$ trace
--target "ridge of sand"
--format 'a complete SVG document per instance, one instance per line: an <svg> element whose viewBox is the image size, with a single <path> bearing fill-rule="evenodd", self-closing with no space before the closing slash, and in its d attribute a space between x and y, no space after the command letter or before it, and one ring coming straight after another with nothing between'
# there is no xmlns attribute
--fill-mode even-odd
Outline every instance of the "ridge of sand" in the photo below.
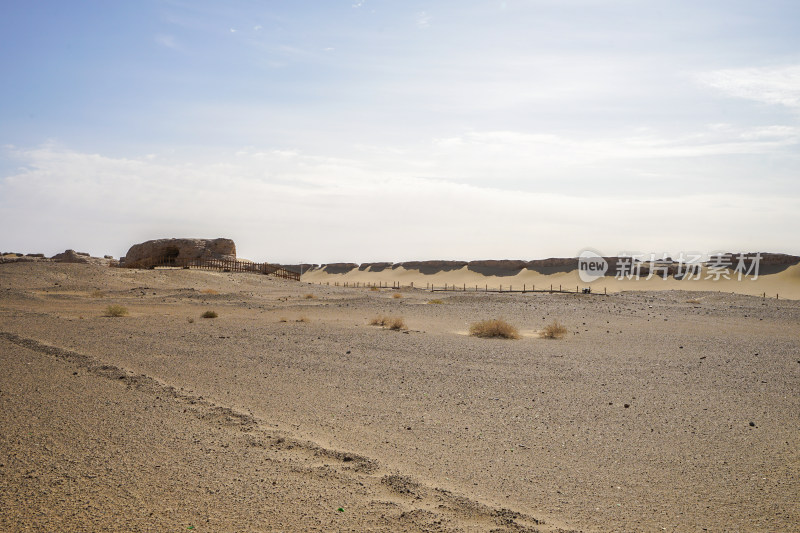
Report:
<svg viewBox="0 0 800 533"><path fill-rule="evenodd" d="M577 270L545 274L524 269L513 275L485 275L471 270L466 265L458 269L425 274L415 269L407 270L403 267L375 271L353 269L344 273L331 274L319 269L303 273L302 280L310 283L321 284L366 283L391 285L396 282L403 286L413 285L418 288L426 288L429 284L440 288L447 285L470 290L496 289L500 287L519 289L525 288L548 289L551 285L555 288L561 286L573 292L578 287L591 287L594 292L651 291L667 291L672 290L710 292L721 292L759 296L765 293L772 298L800 299L800 264L793 265L778 273L761 275L755 280L748 276L738 281L736 274L728 273L729 279L677 280L671 277L665 280L655 276L650 279L619 280L610 275L589 283L581 281Z"/></svg>

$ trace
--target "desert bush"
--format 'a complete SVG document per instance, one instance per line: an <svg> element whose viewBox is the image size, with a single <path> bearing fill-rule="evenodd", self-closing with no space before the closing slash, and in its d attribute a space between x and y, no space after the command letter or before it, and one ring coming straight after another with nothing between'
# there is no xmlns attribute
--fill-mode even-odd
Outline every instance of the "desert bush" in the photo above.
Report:
<svg viewBox="0 0 800 533"><path fill-rule="evenodd" d="M305 316L302 316L298 318L297 317L296 322L301 323L306 323L310 322L310 320L309 318Z"/></svg>
<svg viewBox="0 0 800 533"><path fill-rule="evenodd" d="M388 318L382 315L378 315L378 316L374 318L369 321L369 325L376 326L384 326L386 323L387 319Z"/></svg>
<svg viewBox="0 0 800 533"><path fill-rule="evenodd" d="M439 305L444 304L444 301L440 299L433 299L431 300L426 303L431 304Z"/></svg>
<svg viewBox="0 0 800 533"><path fill-rule="evenodd" d="M472 324L469 329L469 335L484 338L496 338L519 339L520 335L517 328L500 319L493 319L477 322Z"/></svg>
<svg viewBox="0 0 800 533"><path fill-rule="evenodd" d="M392 330L403 330L408 329L402 317L392 317L388 319L388 320L385 326L386 327Z"/></svg>
<svg viewBox="0 0 800 533"><path fill-rule="evenodd" d="M548 325L542 330L541 335L542 338L551 339L560 339L566 336L568 332L567 328L556 320Z"/></svg>
<svg viewBox="0 0 800 533"><path fill-rule="evenodd" d="M280 317L279 321L280 323L284 323L288 322L288 319L285 317Z"/></svg>
<svg viewBox="0 0 800 533"><path fill-rule="evenodd" d="M392 298L398 299L403 297L403 295L402 294L398 292L399 293L394 293L392 296Z"/></svg>
<svg viewBox="0 0 800 533"><path fill-rule="evenodd" d="M408 329L402 317L393 317L380 315L370 320L369 325L386 327L386 328L394 330Z"/></svg>
<svg viewBox="0 0 800 533"><path fill-rule="evenodd" d="M101 290L97 289L99 290L94 290L91 294L92 297L95 298L101 298L105 296L105 293Z"/></svg>
<svg viewBox="0 0 800 533"><path fill-rule="evenodd" d="M127 308L121 305L115 305L109 305L106 309L106 315L112 317L121 317L126 316L130 313Z"/></svg>
<svg viewBox="0 0 800 533"><path fill-rule="evenodd" d="M370 291L374 291L376 292L380 290L378 287L374 286L373 285L370 289Z"/></svg>
<svg viewBox="0 0 800 533"><path fill-rule="evenodd" d="M191 317L188 317L187 320L187 322L191 324L192 323L194 323L195 319Z"/></svg>
<svg viewBox="0 0 800 533"><path fill-rule="evenodd" d="M200 291L203 294L211 295L215 295L219 294L218 291L217 291L213 289L204 289Z"/></svg>
<svg viewBox="0 0 800 533"><path fill-rule="evenodd" d="M212 310L209 310L204 312L201 316L202 318L211 319L216 318L218 317L218 313Z"/></svg>
<svg viewBox="0 0 800 533"><path fill-rule="evenodd" d="M317 297L313 294L309 293L310 294L305 294L304 297L306 299L313 299Z"/></svg>

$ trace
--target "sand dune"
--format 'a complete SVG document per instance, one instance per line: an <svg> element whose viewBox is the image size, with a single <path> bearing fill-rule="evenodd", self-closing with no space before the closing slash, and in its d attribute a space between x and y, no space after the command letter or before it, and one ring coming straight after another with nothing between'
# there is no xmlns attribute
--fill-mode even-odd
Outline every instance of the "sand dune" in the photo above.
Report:
<svg viewBox="0 0 800 533"><path fill-rule="evenodd" d="M518 289L545 289L562 287L575 292L577 288L591 287L594 292L648 291L677 290L732 293L757 296L761 296L800 299L800 264L787 265L778 272L760 275L755 279L751 276L743 276L740 281L736 273L728 271L718 279L685 279L663 278L654 274L649 280L646 275L638 279L618 279L614 276L607 276L589 283L581 280L576 269L564 271L564 267L542 267L537 270L460 266L430 266L383 268L379 269L336 266L329 269L322 267L312 269L303 273L303 280L312 283L386 283L390 285L395 282L407 287L413 283L415 287L435 286L441 288L446 285L470 289Z"/></svg>

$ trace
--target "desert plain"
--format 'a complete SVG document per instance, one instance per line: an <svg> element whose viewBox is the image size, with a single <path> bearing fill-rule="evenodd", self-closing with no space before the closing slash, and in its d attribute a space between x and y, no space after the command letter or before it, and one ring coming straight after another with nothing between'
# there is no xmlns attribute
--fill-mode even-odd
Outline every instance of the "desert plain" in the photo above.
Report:
<svg viewBox="0 0 800 533"><path fill-rule="evenodd" d="M429 292L419 288L381 289L328 285L320 273L310 278L317 283L287 281L261 275L177 269L140 270L45 262L0 264L0 531L800 531L800 301L712 291L625 291L602 294ZM466 334L472 322L502 317L522 332L519 340L473 338ZM541 339L540 330L556 319L569 330L563 339ZM377 316L402 317L407 329L392 330L369 324ZM108 306L124 306L127 316L108 317Z"/></svg>

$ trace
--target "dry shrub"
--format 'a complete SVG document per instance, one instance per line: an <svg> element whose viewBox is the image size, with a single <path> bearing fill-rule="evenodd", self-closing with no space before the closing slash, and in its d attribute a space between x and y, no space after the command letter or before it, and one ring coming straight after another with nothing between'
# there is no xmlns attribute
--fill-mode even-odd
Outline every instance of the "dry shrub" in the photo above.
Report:
<svg viewBox="0 0 800 533"><path fill-rule="evenodd" d="M92 297L95 298L103 298L105 295L106 294L102 291L98 289L99 290L94 290L91 294Z"/></svg>
<svg viewBox="0 0 800 533"><path fill-rule="evenodd" d="M398 299L403 297L404 296L400 293L394 293L392 296L392 298Z"/></svg>
<svg viewBox="0 0 800 533"><path fill-rule="evenodd" d="M121 305L109 305L106 309L106 316L113 317L121 317L126 316L130 313L127 308Z"/></svg>
<svg viewBox="0 0 800 533"><path fill-rule="evenodd" d="M517 328L500 319L491 319L473 323L469 329L469 335L483 338L494 338L519 339L520 335Z"/></svg>
<svg viewBox="0 0 800 533"><path fill-rule="evenodd" d="M204 312L201 316L203 318L210 319L217 318L218 316L217 312L216 312L212 310L209 310Z"/></svg>
<svg viewBox="0 0 800 533"><path fill-rule="evenodd" d="M408 329L402 317L391 317L388 321L386 325L389 329L394 330L403 330Z"/></svg>
<svg viewBox="0 0 800 533"><path fill-rule="evenodd" d="M187 320L187 322L191 324L195 322L194 318L190 317L188 317Z"/></svg>
<svg viewBox="0 0 800 533"><path fill-rule="evenodd" d="M439 305L444 304L444 301L440 299L433 299L431 300L426 303L431 304Z"/></svg>
<svg viewBox="0 0 800 533"><path fill-rule="evenodd" d="M305 294L304 297L306 299L313 299L317 297L313 294L309 293L310 294Z"/></svg>
<svg viewBox="0 0 800 533"><path fill-rule="evenodd" d="M387 319L388 318L382 315L378 315L378 316L374 318L369 321L369 325L376 326L384 326L386 323Z"/></svg>
<svg viewBox="0 0 800 533"><path fill-rule="evenodd" d="M370 291L374 291L376 292L380 290L378 287L374 286L373 285L370 289Z"/></svg>
<svg viewBox="0 0 800 533"><path fill-rule="evenodd" d="M567 328L556 320L548 325L542 330L541 335L542 338L551 339L560 339L566 336L568 332Z"/></svg>
<svg viewBox="0 0 800 533"><path fill-rule="evenodd" d="M370 320L369 325L385 327L392 330L401 330L408 329L402 317L393 317L380 315Z"/></svg>
<svg viewBox="0 0 800 533"><path fill-rule="evenodd" d="M218 291L217 291L213 289L206 289L199 291L203 294L211 295L215 295L219 294Z"/></svg>
<svg viewBox="0 0 800 533"><path fill-rule="evenodd" d="M306 323L310 322L310 320L309 318L305 316L302 316L298 318L297 317L296 322L301 323Z"/></svg>

